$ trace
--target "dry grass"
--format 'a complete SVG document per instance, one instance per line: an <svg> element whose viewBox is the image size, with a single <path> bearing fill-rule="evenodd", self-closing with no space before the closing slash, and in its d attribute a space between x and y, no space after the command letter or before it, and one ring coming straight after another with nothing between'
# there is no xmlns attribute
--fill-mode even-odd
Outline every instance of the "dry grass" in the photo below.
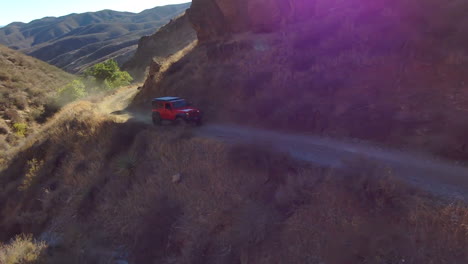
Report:
<svg viewBox="0 0 468 264"><path fill-rule="evenodd" d="M379 171L375 171L373 175L361 176L360 172L346 173L337 177L346 177L340 180L329 178L323 181L320 187L312 195L310 203L300 208L285 224L284 239L297 246L289 249L285 255L279 254L274 256L285 262L287 258L294 263L301 263L318 257L326 263L463 263L468 259L466 253L468 235L466 225L468 218L468 208L462 204L446 204L442 205L390 178L378 175ZM319 252L319 254L303 254L299 252Z"/></svg>
<svg viewBox="0 0 468 264"><path fill-rule="evenodd" d="M435 200L429 195L410 188L393 178L391 172L362 160L350 161L349 169L340 171L312 167L260 146L229 146L213 141L194 137L176 127L163 127L157 128L136 122L116 123L107 116L95 112L95 105L84 101L67 106L34 138L30 138L15 156L10 157L0 176L0 240L6 241L17 234L32 233L37 236L45 233L55 233L64 238L49 248L48 263L63 263L64 259L72 260L76 263L109 263L118 252L136 263L371 263L464 263L468 260L468 208L462 204L449 204ZM180 175L180 181L172 181L175 174Z"/></svg>
<svg viewBox="0 0 468 264"><path fill-rule="evenodd" d="M61 256L84 261L109 261L106 251L118 250L130 253L130 260L140 263L271 263L400 263L463 263L467 261L468 209L463 204L446 204L435 201L430 196L407 187L393 178L387 170L354 160L349 170L336 172L299 163L284 155L272 153L268 148L247 146L230 147L213 141L184 136L185 132L173 127L157 129L133 122L118 124L92 112L93 105L79 104L82 110L79 115L69 111L57 116L57 124L44 132L45 141L39 140L16 157L2 174L2 206L0 228L4 235L12 236L16 232L31 232L37 234L47 231L57 232L68 238L57 248L52 250ZM34 184L18 191L26 180ZM172 177L180 173L180 182L173 182ZM83 235L84 230L94 230Z"/></svg>
<svg viewBox="0 0 468 264"><path fill-rule="evenodd" d="M199 41L195 40L192 42L184 48L174 54L168 58L167 59L161 68L161 72L164 72L168 70L173 64L177 62L186 55L190 52L197 46L198 42Z"/></svg>
<svg viewBox="0 0 468 264"><path fill-rule="evenodd" d="M22 140L26 132L23 127L32 130L38 129L39 123L43 123L47 117L53 114L55 108L52 104L51 99L61 87L72 80L73 76L55 67L0 45L0 120L4 121L11 129L7 134L10 139L6 142L0 139L0 144L7 143L9 147L18 145ZM22 128L18 130L17 124L21 124Z"/></svg>

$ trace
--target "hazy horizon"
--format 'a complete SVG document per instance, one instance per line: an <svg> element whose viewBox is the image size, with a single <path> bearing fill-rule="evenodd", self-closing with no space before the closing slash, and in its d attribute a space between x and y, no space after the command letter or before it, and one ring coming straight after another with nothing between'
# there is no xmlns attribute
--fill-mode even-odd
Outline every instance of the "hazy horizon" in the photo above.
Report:
<svg viewBox="0 0 468 264"><path fill-rule="evenodd" d="M144 10L160 6L192 2L189 0L163 0L153 1L149 0L135 1L130 1L120 0L116 1L106 0L97 1L87 0L83 0L78 3L72 3L56 0L40 1L42 2L31 0L17 0L2 4L0 11L0 28L15 22L29 23L29 22L46 17L59 17L74 13L79 13L94 12L108 9L116 11L138 13Z"/></svg>

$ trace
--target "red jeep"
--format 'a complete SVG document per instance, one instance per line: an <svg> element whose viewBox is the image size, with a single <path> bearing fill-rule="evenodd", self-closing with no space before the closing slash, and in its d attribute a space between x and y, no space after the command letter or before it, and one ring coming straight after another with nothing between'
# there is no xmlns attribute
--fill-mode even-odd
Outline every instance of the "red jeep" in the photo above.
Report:
<svg viewBox="0 0 468 264"><path fill-rule="evenodd" d="M202 120L202 115L201 111L193 107L186 101L178 97L162 97L153 99L152 104L152 120L155 125L160 125L163 120L167 120L175 122L176 124L180 124L194 123L201 126Z"/></svg>

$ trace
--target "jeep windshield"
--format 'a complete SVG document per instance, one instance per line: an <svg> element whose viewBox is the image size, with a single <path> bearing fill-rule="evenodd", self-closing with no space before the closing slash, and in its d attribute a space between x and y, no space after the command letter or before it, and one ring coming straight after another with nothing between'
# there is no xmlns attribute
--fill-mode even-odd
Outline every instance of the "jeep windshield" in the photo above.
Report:
<svg viewBox="0 0 468 264"><path fill-rule="evenodd" d="M188 103L184 100L176 100L178 101L173 101L172 104L174 109L178 109L183 108L188 106Z"/></svg>

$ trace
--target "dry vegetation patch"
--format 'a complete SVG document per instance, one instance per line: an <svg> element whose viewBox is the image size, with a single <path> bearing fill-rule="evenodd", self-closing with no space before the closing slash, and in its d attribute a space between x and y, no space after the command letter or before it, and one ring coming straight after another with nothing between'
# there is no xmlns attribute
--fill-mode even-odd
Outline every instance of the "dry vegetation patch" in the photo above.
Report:
<svg viewBox="0 0 468 264"><path fill-rule="evenodd" d="M21 235L13 239L9 244L5 245L0 244L0 263L5 264L37 264L46 263L44 258L47 245L43 242L38 242L33 239L31 235L27 236L25 235Z"/></svg>
<svg viewBox="0 0 468 264"><path fill-rule="evenodd" d="M0 135L3 132L8 135L4 139L0 138L0 152L5 151L10 147L18 145L27 134L32 132L38 128L44 121L58 110L58 107L54 105L53 98L59 89L72 80L73 76L53 66L0 45Z"/></svg>
<svg viewBox="0 0 468 264"><path fill-rule="evenodd" d="M0 233L4 241L20 233L31 233L42 237L46 233L55 233L64 239L50 248L46 263L60 263L65 259L74 259L76 263L90 262L103 263L121 257L139 263L395 263L463 263L468 260L468 208L463 204L439 202L429 195L408 187L393 178L388 170L361 160L351 161L348 169L342 171L316 167L296 161L286 155L273 152L266 146L230 146L214 141L187 136L188 132L176 127L155 128L131 120L127 123L115 123L107 117L94 113L92 104L80 103L74 107L75 111L65 109L57 117L56 125L45 131L43 138L36 141L11 160L0 176L1 189Z"/></svg>

